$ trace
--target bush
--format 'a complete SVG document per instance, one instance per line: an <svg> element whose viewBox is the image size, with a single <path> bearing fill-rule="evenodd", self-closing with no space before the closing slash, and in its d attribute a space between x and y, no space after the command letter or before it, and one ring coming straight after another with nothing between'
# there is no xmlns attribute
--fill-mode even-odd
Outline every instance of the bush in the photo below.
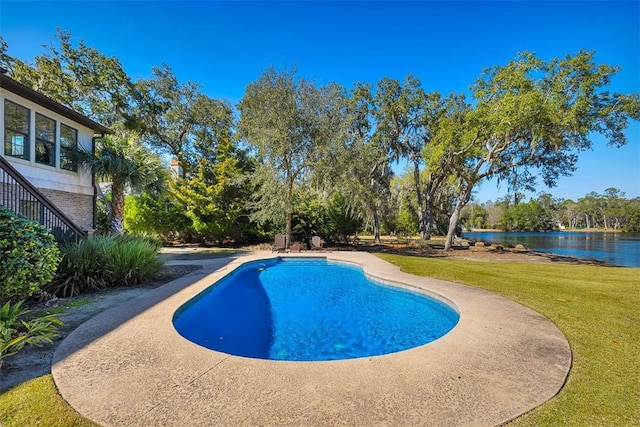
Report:
<svg viewBox="0 0 640 427"><path fill-rule="evenodd" d="M53 338L57 337L57 328L63 323L54 315L48 315L37 317L27 320L25 318L29 311L21 307L23 301L13 304L6 302L0 309L0 368L2 368L4 359L15 354L27 345L34 345L38 346L52 342Z"/></svg>
<svg viewBox="0 0 640 427"><path fill-rule="evenodd" d="M76 243L63 246L63 256L57 275L45 290L61 297L67 297L115 287L134 285L148 281L162 268L162 262L157 259L157 251L160 246L160 241L156 238L143 236L119 235L95 236L95 237Z"/></svg>
<svg viewBox="0 0 640 427"><path fill-rule="evenodd" d="M185 207L177 200L169 195L154 195L147 193L143 193L139 195L128 195L125 202L124 219L125 229L129 232L134 234L145 233L156 234L162 237L166 241L170 241L178 235L191 227L191 221L185 214Z"/></svg>
<svg viewBox="0 0 640 427"><path fill-rule="evenodd" d="M4 208L0 207L0 301L7 301L11 299L23 299L33 294L53 278L60 259L60 252L53 236L46 228L39 224Z"/></svg>

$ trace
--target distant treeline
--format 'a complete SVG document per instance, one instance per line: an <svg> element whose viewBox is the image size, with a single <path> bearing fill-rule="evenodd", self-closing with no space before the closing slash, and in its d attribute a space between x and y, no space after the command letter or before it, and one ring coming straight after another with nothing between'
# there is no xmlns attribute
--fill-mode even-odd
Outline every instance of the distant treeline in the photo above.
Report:
<svg viewBox="0 0 640 427"><path fill-rule="evenodd" d="M603 194L592 192L576 201L568 199L555 198L549 193L540 193L536 198L532 198L527 202L518 201L518 199L510 196L492 202L480 203L471 203L464 208L462 219L462 224L467 228L494 228L509 231L546 231L562 229L590 229L636 231L640 231L640 198L626 199L624 193L615 188L607 188Z"/></svg>

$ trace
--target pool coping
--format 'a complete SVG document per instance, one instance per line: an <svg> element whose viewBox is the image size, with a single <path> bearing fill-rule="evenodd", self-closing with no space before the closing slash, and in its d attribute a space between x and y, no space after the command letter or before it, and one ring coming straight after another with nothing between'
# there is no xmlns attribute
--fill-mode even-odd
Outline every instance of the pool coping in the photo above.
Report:
<svg viewBox="0 0 640 427"><path fill-rule="evenodd" d="M286 254L256 252L224 258L193 261L204 268L94 317L80 326L61 343L53 357L52 373L60 394L82 415L104 426L263 425L346 425L355 426L386 425L500 425L538 406L556 395L563 386L571 366L571 349L564 335L545 317L517 303L480 289L400 272L399 268L367 252L333 252ZM387 355L337 361L307 362L273 361L232 356L203 348L181 337L172 326L173 313L187 301L245 262L272 257L319 257L361 265L367 275L375 279L452 302L460 314L460 321L452 331L435 341L420 347Z"/></svg>

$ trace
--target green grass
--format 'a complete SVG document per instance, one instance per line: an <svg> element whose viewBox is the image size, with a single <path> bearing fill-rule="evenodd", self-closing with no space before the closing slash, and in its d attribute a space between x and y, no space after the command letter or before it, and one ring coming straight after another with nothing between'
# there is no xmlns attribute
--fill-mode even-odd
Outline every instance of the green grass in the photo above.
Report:
<svg viewBox="0 0 640 427"><path fill-rule="evenodd" d="M544 315L557 325L570 342L573 354L572 368L565 386L558 396L513 422L513 426L640 426L640 269L560 264L509 263L483 262L452 259L435 259L385 254L379 254L381 258L393 263L408 273L447 280L485 289L518 302Z"/></svg>
<svg viewBox="0 0 640 427"><path fill-rule="evenodd" d="M30 426L51 427L92 427L97 425L79 415L58 393L51 375L46 375L28 381L0 395L0 427L26 427Z"/></svg>

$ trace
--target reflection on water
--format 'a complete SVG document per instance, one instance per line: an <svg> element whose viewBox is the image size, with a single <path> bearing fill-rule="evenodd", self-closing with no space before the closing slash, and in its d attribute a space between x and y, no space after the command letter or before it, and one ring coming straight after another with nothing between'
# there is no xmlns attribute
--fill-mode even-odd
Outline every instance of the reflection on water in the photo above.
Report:
<svg viewBox="0 0 640 427"><path fill-rule="evenodd" d="M548 232L544 233L534 232L465 232L462 237L478 241L493 242L508 245L522 244L531 250L555 253L555 254L599 260L612 265L634 267L640 267L640 233L574 232Z"/></svg>

